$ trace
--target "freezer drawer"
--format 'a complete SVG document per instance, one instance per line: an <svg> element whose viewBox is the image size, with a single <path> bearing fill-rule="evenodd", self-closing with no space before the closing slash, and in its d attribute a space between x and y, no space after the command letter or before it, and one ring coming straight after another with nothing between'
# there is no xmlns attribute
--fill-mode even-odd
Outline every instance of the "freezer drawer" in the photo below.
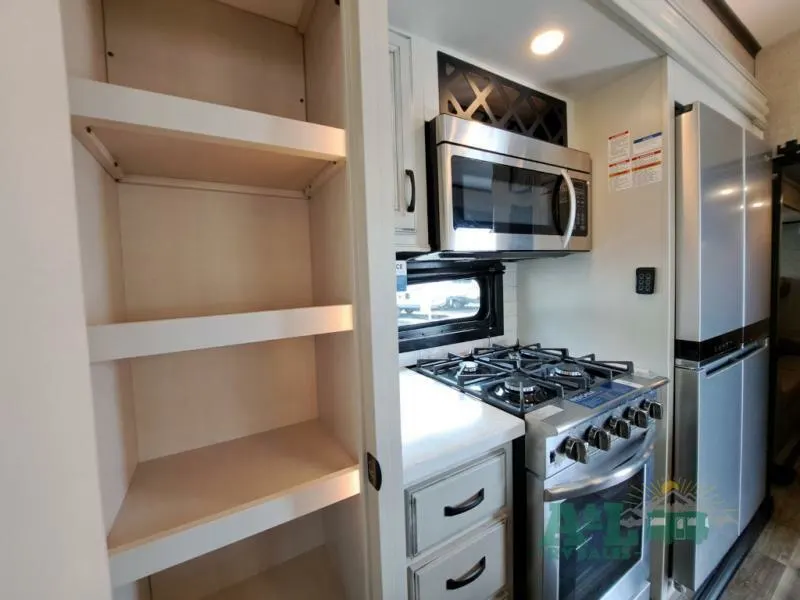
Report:
<svg viewBox="0 0 800 600"><path fill-rule="evenodd" d="M697 527L694 536L677 536L671 547L673 562L673 578L693 590L697 590L736 540L739 532L739 505L741 469L742 390L743 366L741 360L727 361L723 359L702 370L675 369L675 426L673 479L681 488L671 491L672 500L686 511L696 513ZM708 528L703 527L708 516Z"/></svg>
<svg viewBox="0 0 800 600"><path fill-rule="evenodd" d="M739 531L741 533L751 520L766 494L767 457L769 348L766 344L754 348L743 361L743 379L741 465Z"/></svg>

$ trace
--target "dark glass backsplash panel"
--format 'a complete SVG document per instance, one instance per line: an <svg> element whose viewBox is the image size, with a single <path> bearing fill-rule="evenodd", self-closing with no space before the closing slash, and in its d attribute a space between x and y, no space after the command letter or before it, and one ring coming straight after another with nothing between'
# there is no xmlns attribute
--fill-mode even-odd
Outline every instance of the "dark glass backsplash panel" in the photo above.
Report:
<svg viewBox="0 0 800 600"><path fill-rule="evenodd" d="M440 113L449 114L469 120L479 121L491 126L567 147L567 107L564 101L518 84L439 51L438 56L438 71L440 106Z"/></svg>

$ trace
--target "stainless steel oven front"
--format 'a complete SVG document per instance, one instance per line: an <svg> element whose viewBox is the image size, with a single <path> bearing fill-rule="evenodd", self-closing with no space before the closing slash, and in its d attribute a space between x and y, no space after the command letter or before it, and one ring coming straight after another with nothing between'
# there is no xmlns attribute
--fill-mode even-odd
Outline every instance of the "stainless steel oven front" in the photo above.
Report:
<svg viewBox="0 0 800 600"><path fill-rule="evenodd" d="M546 479L529 471L527 475L528 495L531 534L528 538L533 600L641 600L649 597L650 556L648 534L648 490L652 485L653 460L656 432L653 427L635 443L629 444L624 453L608 457L604 464L578 464Z"/></svg>
<svg viewBox="0 0 800 600"><path fill-rule="evenodd" d="M591 250L590 210L591 206L591 162L589 154L447 115L439 115L429 131L429 153L433 153L430 179L436 182L430 214L433 249L444 252L568 252Z"/></svg>

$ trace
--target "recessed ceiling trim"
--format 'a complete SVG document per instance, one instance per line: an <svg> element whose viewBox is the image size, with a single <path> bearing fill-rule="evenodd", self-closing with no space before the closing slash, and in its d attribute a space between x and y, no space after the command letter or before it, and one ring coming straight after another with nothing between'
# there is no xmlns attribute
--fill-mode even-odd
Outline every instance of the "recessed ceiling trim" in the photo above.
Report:
<svg viewBox="0 0 800 600"><path fill-rule="evenodd" d="M728 30L745 49L751 57L755 58L758 53L762 48L757 40L747 27L731 8L725 0L702 0Z"/></svg>
<svg viewBox="0 0 800 600"><path fill-rule="evenodd" d="M676 3L669 0L649 0L646 7L639 0L598 0L640 31L649 35L650 39L681 65L719 93L761 129L766 129L769 110L766 94L753 76L734 60L712 39L707 36Z"/></svg>

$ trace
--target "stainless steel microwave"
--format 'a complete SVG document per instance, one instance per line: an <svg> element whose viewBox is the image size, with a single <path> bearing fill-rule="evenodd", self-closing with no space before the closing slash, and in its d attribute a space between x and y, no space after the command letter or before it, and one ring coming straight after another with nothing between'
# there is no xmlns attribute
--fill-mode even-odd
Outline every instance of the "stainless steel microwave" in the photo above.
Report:
<svg viewBox="0 0 800 600"><path fill-rule="evenodd" d="M427 141L429 194L429 228L432 251L443 257L486 254L511 258L589 251L591 246L591 157L585 153L449 115L441 115L427 124Z"/></svg>

